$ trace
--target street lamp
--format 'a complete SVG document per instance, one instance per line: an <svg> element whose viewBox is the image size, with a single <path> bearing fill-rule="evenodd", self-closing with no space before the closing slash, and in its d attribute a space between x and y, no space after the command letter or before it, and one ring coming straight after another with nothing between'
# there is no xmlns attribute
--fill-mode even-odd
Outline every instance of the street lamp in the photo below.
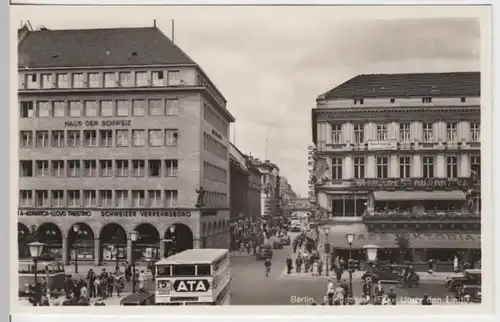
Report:
<svg viewBox="0 0 500 322"><path fill-rule="evenodd" d="M330 231L330 227L329 226L325 226L327 227L324 227L324 232L326 236L325 252L326 254L326 276L329 276L329 256L330 250L329 243L329 239L328 239ZM329 246L326 246L327 245Z"/></svg>
<svg viewBox="0 0 500 322"><path fill-rule="evenodd" d="M352 245L354 241L354 237L355 237L354 233L347 233L346 235L346 239L349 246L349 258L348 262L349 276L349 295L351 298L353 293L352 280L352 274L351 265L352 257L351 251Z"/></svg>
<svg viewBox="0 0 500 322"><path fill-rule="evenodd" d="M134 294L135 293L136 283L136 274L134 254L134 246L136 241L138 237L138 232L134 230L135 231L130 232L130 238L132 242L131 247L131 256L133 277L132 282L133 280L133 286L132 290Z"/></svg>
<svg viewBox="0 0 500 322"><path fill-rule="evenodd" d="M35 290L39 290L40 288L38 285L37 267L38 259L41 257L45 244L40 242L33 242L28 244L29 251L34 263L34 284ZM36 302L35 305L40 304L39 301L40 300L38 295L34 297Z"/></svg>
<svg viewBox="0 0 500 322"><path fill-rule="evenodd" d="M112 237L113 242L114 240L116 252L115 259L115 271L118 272L119 270L119 251L120 241L120 236L122 233L120 229L118 228L117 228L115 233ZM125 234L125 239L126 237L126 232Z"/></svg>
<svg viewBox="0 0 500 322"><path fill-rule="evenodd" d="M75 234L74 246L75 254L75 274L78 274L78 244L77 246L78 240L78 235L80 230L80 226L77 224L73 225L73 227Z"/></svg>
<svg viewBox="0 0 500 322"><path fill-rule="evenodd" d="M377 259L377 254L379 246L371 244L363 246L364 250L365 248L367 253L367 258L370 263L370 276L373 276L373 267L374 263ZM372 295L373 291L372 286L373 288L372 282L370 282L370 300L372 300Z"/></svg>

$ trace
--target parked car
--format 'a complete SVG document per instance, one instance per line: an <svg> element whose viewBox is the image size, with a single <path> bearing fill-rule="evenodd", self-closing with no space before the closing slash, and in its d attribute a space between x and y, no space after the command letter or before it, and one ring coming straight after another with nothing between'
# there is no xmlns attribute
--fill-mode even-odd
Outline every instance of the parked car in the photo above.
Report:
<svg viewBox="0 0 500 322"><path fill-rule="evenodd" d="M281 241L282 240L277 239L279 240L274 240L272 245L273 249L283 249L283 245Z"/></svg>
<svg viewBox="0 0 500 322"><path fill-rule="evenodd" d="M272 259L273 255L273 252L272 245L268 244L263 244L259 246L259 250L256 255L257 260L259 260L268 258Z"/></svg>
<svg viewBox="0 0 500 322"><path fill-rule="evenodd" d="M407 265L398 265L386 264L384 265L379 265L374 267L373 270L368 270L362 277L363 280L368 282L377 283L380 281L384 283L402 283L404 271ZM419 285L420 278L416 272L413 281L415 285Z"/></svg>
<svg viewBox="0 0 500 322"><path fill-rule="evenodd" d="M460 295L459 300L461 300L465 302L480 303L482 298L481 287L480 285L464 285L456 292Z"/></svg>
<svg viewBox="0 0 500 322"><path fill-rule="evenodd" d="M291 244L291 240L290 236L286 235L284 235L281 239L281 244L284 245L289 245Z"/></svg>
<svg viewBox="0 0 500 322"><path fill-rule="evenodd" d="M464 270L463 276L453 277L449 283L449 288L452 292L456 292L457 288L464 286L474 285L477 286L481 286L481 269L466 269L468 270Z"/></svg>
<svg viewBox="0 0 500 322"><path fill-rule="evenodd" d="M459 278L463 278L465 276L463 272L459 273L458 273L451 275L447 276L445 279L444 283L445 287L449 289L451 288L451 284L454 279Z"/></svg>

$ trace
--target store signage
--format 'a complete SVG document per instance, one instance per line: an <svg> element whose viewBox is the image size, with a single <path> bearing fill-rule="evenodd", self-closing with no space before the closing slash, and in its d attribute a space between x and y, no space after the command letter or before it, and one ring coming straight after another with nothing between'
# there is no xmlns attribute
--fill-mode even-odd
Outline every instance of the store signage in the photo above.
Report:
<svg viewBox="0 0 500 322"><path fill-rule="evenodd" d="M45 216L52 217L64 217L68 216L81 217L89 217L93 214L92 213L91 211L75 211L55 210L18 210L18 216L24 216L45 217Z"/></svg>
<svg viewBox="0 0 500 322"><path fill-rule="evenodd" d="M144 217L191 217L191 212L187 211L155 211L127 211L129 210L123 211L118 210L114 211L101 211L101 215L104 217L135 217L139 216Z"/></svg>
<svg viewBox="0 0 500 322"><path fill-rule="evenodd" d="M70 121L65 121L64 126L67 127L79 127L83 126L92 127L98 126L109 127L120 127L131 126L131 120L84 120L86 121L80 120L68 120Z"/></svg>
<svg viewBox="0 0 500 322"><path fill-rule="evenodd" d="M481 236L477 234L467 234L445 233L419 233L418 232L405 234L411 240L418 240L441 241L480 241ZM364 241L381 241L394 240L395 236L394 234L384 233L374 233L370 234L358 234L356 237L357 240Z"/></svg>
<svg viewBox="0 0 500 322"><path fill-rule="evenodd" d="M433 189L437 188L450 189L466 189L472 187L472 180L467 178L445 178L443 179L364 179L354 180L351 187L354 188L363 188L375 190L394 189L421 188L428 188Z"/></svg>
<svg viewBox="0 0 500 322"><path fill-rule="evenodd" d="M314 157L316 152L316 148L313 144L308 147L308 164L309 178L308 183L309 187L308 198L309 202L313 204L316 202L315 181L316 181L315 176L315 172L316 168L315 159Z"/></svg>
<svg viewBox="0 0 500 322"><path fill-rule="evenodd" d="M395 140L387 140L385 141L368 141L368 150L396 150L397 148L397 141Z"/></svg>
<svg viewBox="0 0 500 322"><path fill-rule="evenodd" d="M207 292L209 289L210 285L208 280L177 280L173 282L173 287L176 292Z"/></svg>

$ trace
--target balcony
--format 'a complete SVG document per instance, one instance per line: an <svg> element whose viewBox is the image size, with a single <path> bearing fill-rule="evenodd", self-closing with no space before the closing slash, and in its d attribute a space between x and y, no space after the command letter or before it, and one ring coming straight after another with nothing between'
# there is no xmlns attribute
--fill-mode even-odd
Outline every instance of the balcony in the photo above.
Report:
<svg viewBox="0 0 500 322"><path fill-rule="evenodd" d="M461 221L470 222L479 221L481 217L480 213L472 211L447 211L431 210L415 212L411 211L396 210L378 211L367 211L363 215L363 222L367 223L380 222L414 221L425 222Z"/></svg>

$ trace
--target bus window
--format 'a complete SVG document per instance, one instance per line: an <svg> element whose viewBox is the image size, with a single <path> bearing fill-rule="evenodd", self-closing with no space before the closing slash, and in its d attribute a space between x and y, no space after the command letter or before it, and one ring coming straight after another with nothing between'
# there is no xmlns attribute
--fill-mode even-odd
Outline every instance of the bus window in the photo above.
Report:
<svg viewBox="0 0 500 322"><path fill-rule="evenodd" d="M173 265L173 272L172 276L195 276L195 265Z"/></svg>
<svg viewBox="0 0 500 322"><path fill-rule="evenodd" d="M197 276L211 276L211 269L210 265L206 264L199 264L201 265L197 265Z"/></svg>
<svg viewBox="0 0 500 322"><path fill-rule="evenodd" d="M169 265L160 265L156 266L156 273L158 277L167 277L171 276L171 274L170 270L171 266Z"/></svg>

